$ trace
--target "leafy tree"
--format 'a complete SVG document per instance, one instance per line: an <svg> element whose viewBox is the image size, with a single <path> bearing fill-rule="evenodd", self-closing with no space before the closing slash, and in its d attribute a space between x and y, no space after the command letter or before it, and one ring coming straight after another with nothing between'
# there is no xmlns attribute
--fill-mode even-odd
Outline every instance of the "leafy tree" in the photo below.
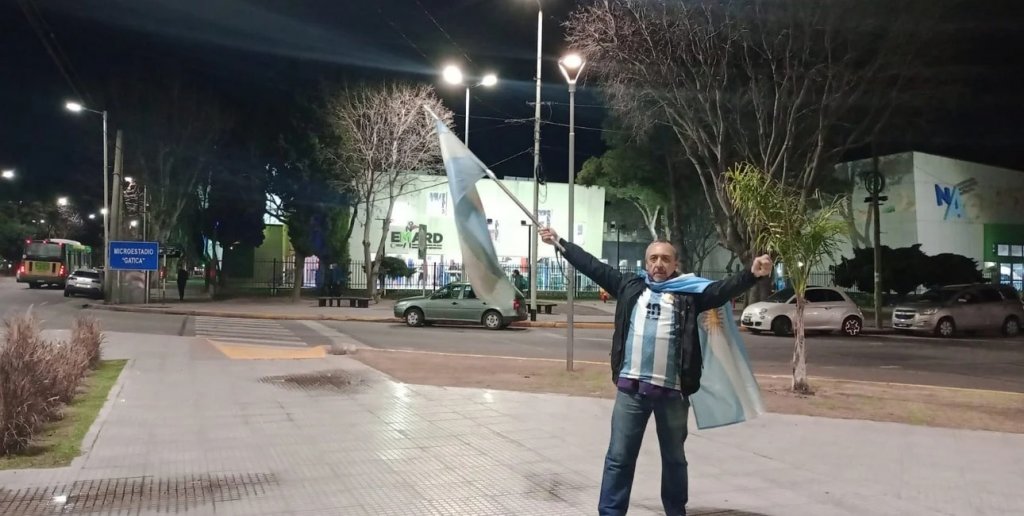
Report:
<svg viewBox="0 0 1024 516"><path fill-rule="evenodd" d="M604 187L610 196L630 202L641 215L652 240L660 239L659 228L663 220L668 200L668 192L661 184L660 176L663 176L664 164L649 146L624 143L609 149L601 156L589 158L583 165L575 180L582 185Z"/></svg>
<svg viewBox="0 0 1024 516"><path fill-rule="evenodd" d="M267 209L287 226L290 241L295 252L294 263L295 278L292 296L297 301L302 291L305 258L318 255L322 264L338 263L344 265L348 262L348 244L353 228L354 217L350 215L349 196L336 188L336 177L343 173L337 170L337 164L326 151L326 147L337 145L326 125L322 113L324 108L318 100L317 95L310 93L290 104L288 113L279 113L278 117L284 120L273 144L268 147L271 202Z"/></svg>
<svg viewBox="0 0 1024 516"><path fill-rule="evenodd" d="M586 4L575 11L567 23L569 45L587 56L590 67L613 112L637 138L662 129L672 134L699 183L721 242L748 264L756 252L756 233L743 225L726 190L725 173L738 162L750 162L770 178L807 196L848 149L864 145L888 119L911 73L915 49L925 40L920 36L928 18L915 2L895 11L888 0L812 0L693 2L658 0L605 0Z"/></svg>
<svg viewBox="0 0 1024 516"><path fill-rule="evenodd" d="M942 253L928 258L927 272L923 282L926 286L944 285L970 283L975 283L984 281L983 275L979 269L978 264L974 259L965 256L949 253Z"/></svg>
<svg viewBox="0 0 1024 516"><path fill-rule="evenodd" d="M906 247L893 249L886 246L882 247L882 259L881 284L884 292L892 292L903 298L923 285L928 286L981 282L983 278L976 261L964 256L948 253L930 256L921 251L921 243ZM853 250L854 256L850 258L843 257L836 267L835 276L836 285L848 288L856 288L860 291L870 293L874 292L874 271L873 248L858 248Z"/></svg>
<svg viewBox="0 0 1024 516"><path fill-rule="evenodd" d="M786 185L750 164L741 164L731 169L726 175L728 196L740 215L756 237L756 248L765 250L783 263L785 273L796 294L795 335L792 388L798 392L810 392L806 368L806 346L803 316L806 303L805 294L811 271L820 263L835 252L842 238L846 224L836 216L843 200L827 201L818 197L808 197L800 190Z"/></svg>
<svg viewBox="0 0 1024 516"><path fill-rule="evenodd" d="M226 159L212 166L208 181L205 209L202 211L203 233L209 240L219 243L223 249L254 248L262 244L265 237L265 228L264 217L266 210L267 172L260 164L253 149L247 152L239 151L226 154ZM222 287L226 281L227 272L222 269L219 277Z"/></svg>

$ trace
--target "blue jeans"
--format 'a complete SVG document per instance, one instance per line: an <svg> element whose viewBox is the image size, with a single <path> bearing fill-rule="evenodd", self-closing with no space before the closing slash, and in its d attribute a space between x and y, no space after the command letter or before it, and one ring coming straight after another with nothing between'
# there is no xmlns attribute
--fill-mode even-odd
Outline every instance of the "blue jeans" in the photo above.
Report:
<svg viewBox="0 0 1024 516"><path fill-rule="evenodd" d="M606 456L599 505L599 516L623 516L627 513L637 460L643 437L650 415L654 413L662 460L661 494L663 506L667 516L684 516L688 497L687 464L684 451L684 442L687 435L688 401L684 396L663 397L648 397L620 390L617 394L612 416L610 445Z"/></svg>

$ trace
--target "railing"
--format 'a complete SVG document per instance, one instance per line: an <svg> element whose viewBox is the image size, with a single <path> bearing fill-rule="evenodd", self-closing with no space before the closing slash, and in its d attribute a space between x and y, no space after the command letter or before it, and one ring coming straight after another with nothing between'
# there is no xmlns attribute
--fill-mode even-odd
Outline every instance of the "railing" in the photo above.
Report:
<svg viewBox="0 0 1024 516"><path fill-rule="evenodd" d="M367 289L366 273L362 262L353 262L332 268L308 261L303 268L303 289L321 289L329 288L358 290ZM424 288L431 291L450 283L464 280L461 264L454 263L444 264L428 264L425 276L420 263L411 267L413 274L408 277L377 277L378 289L391 290L420 290ZM228 286L232 288L249 289L288 290L293 287L295 278L293 261L254 262L252 277L239 277L226 270ZM567 268L564 263L551 261L539 265L537 269L538 292L565 292ZM506 263L501 268L506 277L512 280L514 272L518 270L522 276L522 280L516 282L522 291L527 292L531 268ZM831 271L824 270L811 272L810 284L817 286L834 286L834 276ZM576 292L582 294L592 293L596 295L599 288L593 281L577 272ZM713 280L724 279L736 273L722 270L704 270L695 272L696 275ZM619 267L621 273L639 273L643 270L638 267Z"/></svg>

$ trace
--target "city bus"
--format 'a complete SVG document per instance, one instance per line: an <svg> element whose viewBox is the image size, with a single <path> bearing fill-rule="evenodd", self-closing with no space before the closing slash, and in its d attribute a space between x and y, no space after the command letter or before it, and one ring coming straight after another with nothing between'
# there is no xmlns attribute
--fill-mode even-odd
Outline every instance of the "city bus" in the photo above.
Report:
<svg viewBox="0 0 1024 516"><path fill-rule="evenodd" d="M47 239L45 240L26 240L21 263L16 273L16 280L20 283L27 283L30 288L38 288L44 285L51 285L64 287L69 274L79 269L91 268L92 262L92 249L77 241L64 239Z"/></svg>

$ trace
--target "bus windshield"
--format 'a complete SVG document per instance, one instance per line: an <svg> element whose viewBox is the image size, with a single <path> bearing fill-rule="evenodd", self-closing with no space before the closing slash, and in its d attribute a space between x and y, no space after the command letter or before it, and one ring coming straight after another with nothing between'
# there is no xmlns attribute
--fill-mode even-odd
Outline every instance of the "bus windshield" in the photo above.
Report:
<svg viewBox="0 0 1024 516"><path fill-rule="evenodd" d="M27 259L58 261L62 259L62 244L45 242L31 242L25 245L25 255Z"/></svg>

